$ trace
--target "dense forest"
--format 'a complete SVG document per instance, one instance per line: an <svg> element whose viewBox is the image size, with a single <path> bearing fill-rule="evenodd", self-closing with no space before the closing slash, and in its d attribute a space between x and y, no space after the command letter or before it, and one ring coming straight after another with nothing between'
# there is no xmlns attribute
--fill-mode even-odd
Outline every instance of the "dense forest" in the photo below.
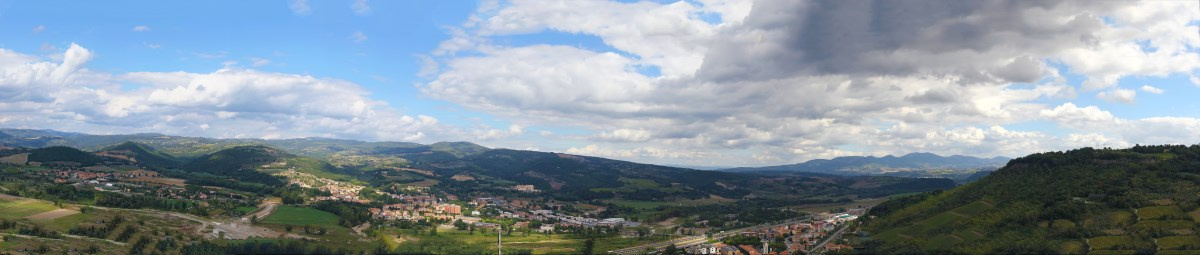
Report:
<svg viewBox="0 0 1200 255"><path fill-rule="evenodd" d="M979 181L954 189L892 199L874 208L868 213L876 219L866 219L866 230L870 233L864 244L868 252L939 253L1074 253L1104 250L1120 252L1153 252L1157 250L1195 250L1200 213L1197 209L1200 178L1200 146L1136 146L1128 149L1100 149L1086 148L1068 151L1035 154L1013 160L1006 166Z"/></svg>

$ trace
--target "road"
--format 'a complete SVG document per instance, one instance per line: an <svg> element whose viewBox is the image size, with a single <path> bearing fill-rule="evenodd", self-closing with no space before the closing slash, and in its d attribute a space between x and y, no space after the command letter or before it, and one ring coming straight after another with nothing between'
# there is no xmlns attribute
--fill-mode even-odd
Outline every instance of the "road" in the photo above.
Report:
<svg viewBox="0 0 1200 255"><path fill-rule="evenodd" d="M223 232L226 239L245 239L253 237L262 237L271 238L280 236L281 233L264 227L254 226L250 224L239 224L240 221L209 220L188 214L174 212L145 209L131 209L91 206L94 208L104 210L126 211L157 215L161 217L172 217L179 218L196 222L200 224L197 228L196 232L202 235L206 235L215 238L221 237L218 232ZM308 237L287 233L284 237L299 239L313 239ZM207 226L212 226L217 232L204 233Z"/></svg>
<svg viewBox="0 0 1200 255"><path fill-rule="evenodd" d="M249 223L251 215L258 220L262 220L269 216L272 212L273 213L279 204L278 202L269 202L265 201L259 205L259 209L246 216L241 218L242 223Z"/></svg>
<svg viewBox="0 0 1200 255"><path fill-rule="evenodd" d="M667 241L625 248L610 251L608 253L625 255L634 254L640 254L650 250L656 251L664 249L671 244L674 244L680 248L704 243L712 239L721 239L732 235L739 234L745 231L762 228L767 228L788 225L811 218L807 216L790 220L775 224L764 224L716 233L710 238L704 235L687 236Z"/></svg>
<svg viewBox="0 0 1200 255"><path fill-rule="evenodd" d="M822 241L817 243L812 250L809 251L808 254L819 254L823 252L824 248L827 243L840 237L848 227L851 224L842 224L838 230L834 234L830 235Z"/></svg>

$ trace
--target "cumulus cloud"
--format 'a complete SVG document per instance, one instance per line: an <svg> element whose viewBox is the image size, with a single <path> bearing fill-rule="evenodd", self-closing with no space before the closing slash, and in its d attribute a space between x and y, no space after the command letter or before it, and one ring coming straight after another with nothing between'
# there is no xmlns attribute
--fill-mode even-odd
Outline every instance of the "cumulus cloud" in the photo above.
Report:
<svg viewBox="0 0 1200 255"><path fill-rule="evenodd" d="M132 28L131 31L136 32L146 32L151 30L150 27L149 27L145 25L139 25Z"/></svg>
<svg viewBox="0 0 1200 255"><path fill-rule="evenodd" d="M1122 103L1129 104L1134 102L1136 95L1136 91L1127 89L1114 88L1107 91L1101 92L1097 94L1097 98L1110 102L1117 103Z"/></svg>
<svg viewBox="0 0 1200 255"><path fill-rule="evenodd" d="M1141 91L1153 94L1161 94L1165 92L1165 91L1159 88L1153 86L1147 85L1143 85L1140 89Z"/></svg>
<svg viewBox="0 0 1200 255"><path fill-rule="evenodd" d="M43 25L38 25L32 28L32 32L35 34L40 34L40 33L45 31L46 29L47 28Z"/></svg>
<svg viewBox="0 0 1200 255"><path fill-rule="evenodd" d="M747 164L780 163L838 155L872 155L926 151L984 156L1015 156L1066 144L1071 137L1004 128L1009 124L1056 119L1071 127L1123 121L1093 106L1083 107L1061 102L1074 99L1078 90L1099 91L1097 96L1113 102L1133 103L1135 90L1112 88L1119 79L1130 76L1160 76L1200 69L1195 17L1171 10L1196 7L1194 2L963 1L762 1L682 1L664 4L649 2L626 3L589 1L513 1L500 5L485 5L460 26L447 29L451 37L430 54L432 79L419 87L427 95L500 116L532 122L574 126L595 132L579 138L596 147L573 147L574 151L602 155L650 156L663 154L635 153L630 145L667 150L721 152L718 157ZM564 45L503 45L505 36L557 32L598 37L609 49ZM1137 141L1145 136L1122 135L1132 130L1123 129L1104 134L1115 141ZM1064 71L1084 76L1082 84L1068 84ZM1076 136L1074 141L1103 141L1094 137Z"/></svg>
<svg viewBox="0 0 1200 255"><path fill-rule="evenodd" d="M355 84L346 81L301 75L230 68L207 73L171 72L135 72L115 74L89 70L85 66L95 56L91 51L73 43L62 55L62 60L58 63L0 48L0 81L0 112L6 117L0 120L0 124L7 127L42 128L50 127L71 131L98 132L155 132L222 137L284 138L314 136L354 138L373 140L413 140L425 138L438 123L435 118L421 115L413 116L400 113L383 102L371 99L367 91ZM132 85L134 89L122 88Z"/></svg>

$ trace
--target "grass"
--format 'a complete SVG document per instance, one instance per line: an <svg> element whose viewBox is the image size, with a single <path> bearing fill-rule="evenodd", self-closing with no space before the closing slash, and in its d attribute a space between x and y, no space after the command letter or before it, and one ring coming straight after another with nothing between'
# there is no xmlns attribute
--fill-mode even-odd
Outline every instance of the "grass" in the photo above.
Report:
<svg viewBox="0 0 1200 255"><path fill-rule="evenodd" d="M1162 237L1157 239L1157 242L1159 249L1166 250L1200 250L1200 237L1194 236L1169 236L1167 237Z"/></svg>
<svg viewBox="0 0 1200 255"><path fill-rule="evenodd" d="M965 215L972 216L977 215L986 211L994 207L990 204L983 201L976 201L969 204L953 209L952 211L960 213Z"/></svg>
<svg viewBox="0 0 1200 255"><path fill-rule="evenodd" d="M1137 250L1140 248L1152 248L1154 244L1128 236L1103 236L1089 239L1088 241L1093 251L1100 250Z"/></svg>
<svg viewBox="0 0 1200 255"><path fill-rule="evenodd" d="M0 218L5 219L17 219L32 215L57 209L59 209L48 202L40 200L21 198L23 199L11 200L0 200L0 212Z"/></svg>
<svg viewBox="0 0 1200 255"><path fill-rule="evenodd" d="M276 211L266 218L260 221L260 223L286 225L296 225L300 226L307 225L314 225L337 226L339 218L335 215L331 213L315 209L290 206L279 206Z"/></svg>
<svg viewBox="0 0 1200 255"><path fill-rule="evenodd" d="M1186 217L1183 212L1179 207L1175 206L1153 206L1149 207L1138 208L1137 212L1140 220L1173 219L1181 219Z"/></svg>
<svg viewBox="0 0 1200 255"><path fill-rule="evenodd" d="M1113 222L1119 224L1126 224L1130 223L1133 219L1133 214L1128 211L1115 211L1117 212L1112 212L1108 214L1109 219Z"/></svg>
<svg viewBox="0 0 1200 255"><path fill-rule="evenodd" d="M257 207L241 206L240 207L236 207L233 211L237 213L239 215L245 215L255 211L258 209Z"/></svg>
<svg viewBox="0 0 1200 255"><path fill-rule="evenodd" d="M1196 225L1194 222L1185 220L1144 220L1134 224L1134 227L1140 230L1146 231L1159 230L1188 229L1189 229Z"/></svg>
<svg viewBox="0 0 1200 255"><path fill-rule="evenodd" d="M526 234L515 230L511 235L506 233L503 238L503 245L505 249L527 249L532 250L534 254L567 254L576 253L575 249L582 247L583 239L569 239L559 235L545 235L537 233ZM404 239L415 240L402 243L396 245L405 245L410 242L429 241L448 240L459 242L466 246L483 247L495 247L497 235L494 231L477 230L473 234L468 231L463 231L452 229L439 229L438 234L434 236L429 235L425 232L418 234L406 231L399 235ZM599 239L596 246L599 246Z"/></svg>
<svg viewBox="0 0 1200 255"><path fill-rule="evenodd" d="M670 238L663 236L655 236L653 237L648 237L643 239L629 238L604 238L596 240L594 250L596 254L607 254L608 251L629 247L636 246L664 241ZM579 240L581 246L582 244L583 240Z"/></svg>
<svg viewBox="0 0 1200 255"><path fill-rule="evenodd" d="M949 248L964 241L959 237L951 235L938 235L928 240L925 246L926 249L940 249Z"/></svg>
<svg viewBox="0 0 1200 255"><path fill-rule="evenodd" d="M589 191L598 192L616 192L621 193L634 192L640 190L650 189L668 193L674 193L683 192L683 189L678 187L664 187L653 180L636 178L628 178L622 177L618 179L624 184L620 187L609 187L593 188Z"/></svg>
<svg viewBox="0 0 1200 255"><path fill-rule="evenodd" d="M1063 231L1067 231L1075 228L1076 224L1073 222L1069 220L1063 219L1056 219L1051 223L1051 227L1058 230Z"/></svg>
<svg viewBox="0 0 1200 255"><path fill-rule="evenodd" d="M883 202L887 199L863 199L861 200L855 200L854 202L842 204L830 204L812 205L808 205L793 207L788 207L798 209L802 211L814 213L829 212L835 209L851 209L860 207L871 207Z"/></svg>
<svg viewBox="0 0 1200 255"><path fill-rule="evenodd" d="M911 227L914 231L922 232L926 232L938 228L952 224L967 218L950 212L944 212L919 222Z"/></svg>
<svg viewBox="0 0 1200 255"><path fill-rule="evenodd" d="M84 213L80 213L49 220L41 220L35 221L41 224L45 227L50 230L62 232L66 232L66 231L82 222L92 219L95 215L91 213L86 214Z"/></svg>
<svg viewBox="0 0 1200 255"><path fill-rule="evenodd" d="M1083 254L1087 252L1087 250L1084 243L1079 241L1067 241L1062 243L1059 247L1059 254Z"/></svg>

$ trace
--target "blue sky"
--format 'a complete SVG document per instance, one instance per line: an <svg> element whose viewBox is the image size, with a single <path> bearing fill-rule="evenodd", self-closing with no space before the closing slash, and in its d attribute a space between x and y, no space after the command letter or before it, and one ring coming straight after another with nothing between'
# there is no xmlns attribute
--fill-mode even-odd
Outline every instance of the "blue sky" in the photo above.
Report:
<svg viewBox="0 0 1200 255"><path fill-rule="evenodd" d="M941 0L911 2L761 1L305 1L123 1L119 2L0 1L0 85L0 127L52 129L102 134L148 132L193 136L283 138L315 136L367 140L470 141L490 146L581 154L663 164L732 166L782 164L847 155L879 155L927 152L981 156L1016 156L1048 150L1161 143L1195 144L1200 140L1200 63L1200 16L1194 2L1142 2L1068 4L1052 1L1011 4L970 3L962 8L917 16L893 15L907 9L941 10Z"/></svg>

